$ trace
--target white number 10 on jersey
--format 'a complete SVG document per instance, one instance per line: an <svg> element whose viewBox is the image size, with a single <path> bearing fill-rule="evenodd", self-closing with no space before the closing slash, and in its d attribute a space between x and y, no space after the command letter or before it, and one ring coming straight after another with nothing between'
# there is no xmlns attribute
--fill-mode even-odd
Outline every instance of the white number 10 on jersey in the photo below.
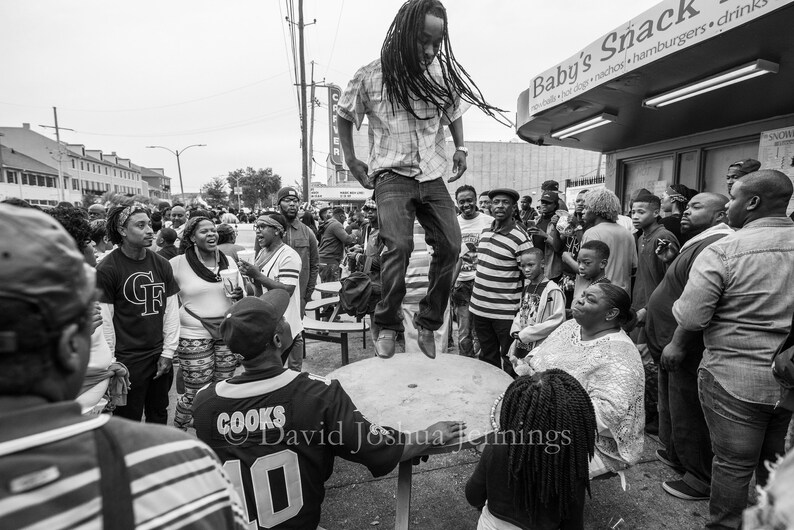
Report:
<svg viewBox="0 0 794 530"><path fill-rule="evenodd" d="M258 527L271 528L290 519L299 513L303 505L301 482L298 457L296 453L290 450L283 450L276 453L258 458L249 469L254 496L256 509L258 517L255 522L252 517L244 491L242 477L243 470L240 460L231 460L224 463L223 467L234 487L245 509L246 519L249 523L249 529L254 530ZM279 468L283 470L286 486L286 491L288 506L278 512L274 511L271 487L268 472Z"/></svg>

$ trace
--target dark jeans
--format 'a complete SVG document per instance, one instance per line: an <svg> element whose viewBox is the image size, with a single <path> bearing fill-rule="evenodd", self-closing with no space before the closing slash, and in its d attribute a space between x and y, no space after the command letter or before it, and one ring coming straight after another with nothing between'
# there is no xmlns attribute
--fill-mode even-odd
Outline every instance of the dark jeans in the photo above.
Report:
<svg viewBox="0 0 794 530"><path fill-rule="evenodd" d="M480 346L473 325L473 316L469 310L469 305L473 288L473 280L460 282L452 289L451 301L458 324L458 342L459 354L468 357L475 357L480 350Z"/></svg>
<svg viewBox="0 0 794 530"><path fill-rule="evenodd" d="M441 327L451 291L455 265L460 254L461 236L453 202L442 178L420 183L413 178L404 177L390 172L386 172L377 177L375 191L380 229L379 236L387 250L381 255L381 273L382 297L375 310L374 325L381 329L404 331L401 308L405 293L405 275L413 247L414 219L418 220L425 232L425 241L433 250L428 276L429 284L426 294L419 303L419 312L415 318L415 324L429 330L436 330Z"/></svg>
<svg viewBox="0 0 794 530"><path fill-rule="evenodd" d="M167 411L169 403L169 392L173 379L173 369L156 379L152 379L156 372L159 355L152 356L142 360L117 355L118 361L124 364L129 370L130 387L127 397L127 404L116 408L113 415L139 422L145 412L147 423L167 424Z"/></svg>
<svg viewBox="0 0 794 530"><path fill-rule="evenodd" d="M510 335L510 329L512 324L512 320L501 320L486 318L476 315L472 315L474 322L474 328L480 343L481 350L480 355L480 359L502 369L507 373L514 377L516 376L512 364L508 359L508 355L509 349L514 339Z"/></svg>
<svg viewBox="0 0 794 530"><path fill-rule="evenodd" d="M763 486L767 481L769 473L764 465L767 460L775 461L777 455L783 455L786 432L792 413L782 408L743 401L732 396L721 386L707 370L700 369L698 375L699 397L711 435L711 441L714 454L712 469L711 496L709 504L710 518L707 528L738 529L742 520L742 513L747 504L748 487L755 471L757 484Z"/></svg>
<svg viewBox="0 0 794 530"><path fill-rule="evenodd" d="M683 478L685 483L695 490L708 496L710 492L711 474L713 455L709 431L698 396L698 381L697 370L702 356L702 352L689 352L682 364L676 372L668 372L659 366L658 386L659 435L666 448L668 459L686 469Z"/></svg>
<svg viewBox="0 0 794 530"><path fill-rule="evenodd" d="M319 276L321 282L331 282L340 281L341 271L339 263L329 260L319 263ZM320 320L329 320L334 310L334 306L328 306L320 311ZM323 293L321 298L329 298L333 295Z"/></svg>

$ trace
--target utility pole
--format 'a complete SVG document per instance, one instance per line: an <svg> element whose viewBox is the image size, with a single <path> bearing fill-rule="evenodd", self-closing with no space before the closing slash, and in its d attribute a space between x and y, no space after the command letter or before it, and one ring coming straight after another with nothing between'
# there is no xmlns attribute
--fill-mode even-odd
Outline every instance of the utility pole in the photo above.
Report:
<svg viewBox="0 0 794 530"><path fill-rule="evenodd" d="M314 125L315 103L315 90L316 86L313 79L314 69L314 61L311 61L311 90L309 102L311 108L309 124L308 145L307 154L308 158L307 162L309 170L309 182L311 178L311 170L313 166L312 162L313 158L313 141ZM309 194L305 192L304 196L305 202L309 202L310 198Z"/></svg>
<svg viewBox="0 0 794 530"><path fill-rule="evenodd" d="M62 159L63 153L59 135L60 129L58 122L57 107L53 107L54 117L54 126L44 125L40 125L41 127L48 128L54 128L55 130L56 140L58 148L58 179L59 199L65 202L65 190L63 178L62 163ZM73 131L73 129L63 128L65 130Z"/></svg>
<svg viewBox="0 0 794 530"><path fill-rule="evenodd" d="M307 131L307 112L305 68L304 55L304 29L303 0L299 0L298 6L299 16L298 24L299 44L300 89L301 96L300 100L301 110L301 130L302 138L301 142L302 152L302 164L303 192L304 200L308 200L310 191L309 189L310 181L308 163L308 158L311 154L308 152Z"/></svg>
<svg viewBox="0 0 794 530"><path fill-rule="evenodd" d="M238 206L238 213L242 210L241 199L242 188L240 185L240 179L244 177L240 176L233 176L229 175L227 178L234 179L235 183L233 190L233 194L237 196Z"/></svg>
<svg viewBox="0 0 794 530"><path fill-rule="evenodd" d="M63 188L62 156L61 147L59 132L58 118L57 113L57 108L53 106L56 141L58 145L58 179L59 195L63 201L66 193Z"/></svg>
<svg viewBox="0 0 794 530"><path fill-rule="evenodd" d="M297 24L288 17L286 17L286 21L290 24L295 24L298 28L298 51L299 55L297 59L299 63L299 94L301 137L302 163L302 184L304 197L308 200L310 189L309 163L310 151L308 151L307 128L307 106L305 56L304 49L304 28L317 22L315 18L310 24L304 24L303 7L303 0L298 0L298 20Z"/></svg>

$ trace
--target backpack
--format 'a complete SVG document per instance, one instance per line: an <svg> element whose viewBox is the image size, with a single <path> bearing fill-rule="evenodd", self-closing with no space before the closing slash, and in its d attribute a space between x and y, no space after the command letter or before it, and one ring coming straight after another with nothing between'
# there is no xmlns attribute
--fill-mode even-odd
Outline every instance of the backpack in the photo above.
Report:
<svg viewBox="0 0 794 530"><path fill-rule="evenodd" d="M359 318L365 316L369 311L369 305L372 292L372 283L369 274L371 260L367 258L363 271L357 271L352 273L345 278L341 280L341 287L339 293L339 301L340 310L346 314Z"/></svg>

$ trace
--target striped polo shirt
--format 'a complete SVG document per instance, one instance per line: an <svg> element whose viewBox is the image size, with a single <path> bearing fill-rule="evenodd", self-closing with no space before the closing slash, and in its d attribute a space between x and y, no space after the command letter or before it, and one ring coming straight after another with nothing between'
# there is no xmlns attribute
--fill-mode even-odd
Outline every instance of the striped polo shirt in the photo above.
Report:
<svg viewBox="0 0 794 530"><path fill-rule="evenodd" d="M52 404L41 404L0 414L0 478L0 528L103 528L102 495L94 429L103 428L110 434L123 454L129 480L136 529L185 528L227 529L245 527L239 500L214 453L203 443L174 428L150 424L142 424L103 415L81 417L79 404L71 401Z"/></svg>
<svg viewBox="0 0 794 530"><path fill-rule="evenodd" d="M498 320L512 320L515 316L520 303L523 284L523 275L520 269L520 257L532 247L531 239L524 228L512 222L497 229L487 228L481 234L477 249L477 266L469 308L471 313L478 316Z"/></svg>

